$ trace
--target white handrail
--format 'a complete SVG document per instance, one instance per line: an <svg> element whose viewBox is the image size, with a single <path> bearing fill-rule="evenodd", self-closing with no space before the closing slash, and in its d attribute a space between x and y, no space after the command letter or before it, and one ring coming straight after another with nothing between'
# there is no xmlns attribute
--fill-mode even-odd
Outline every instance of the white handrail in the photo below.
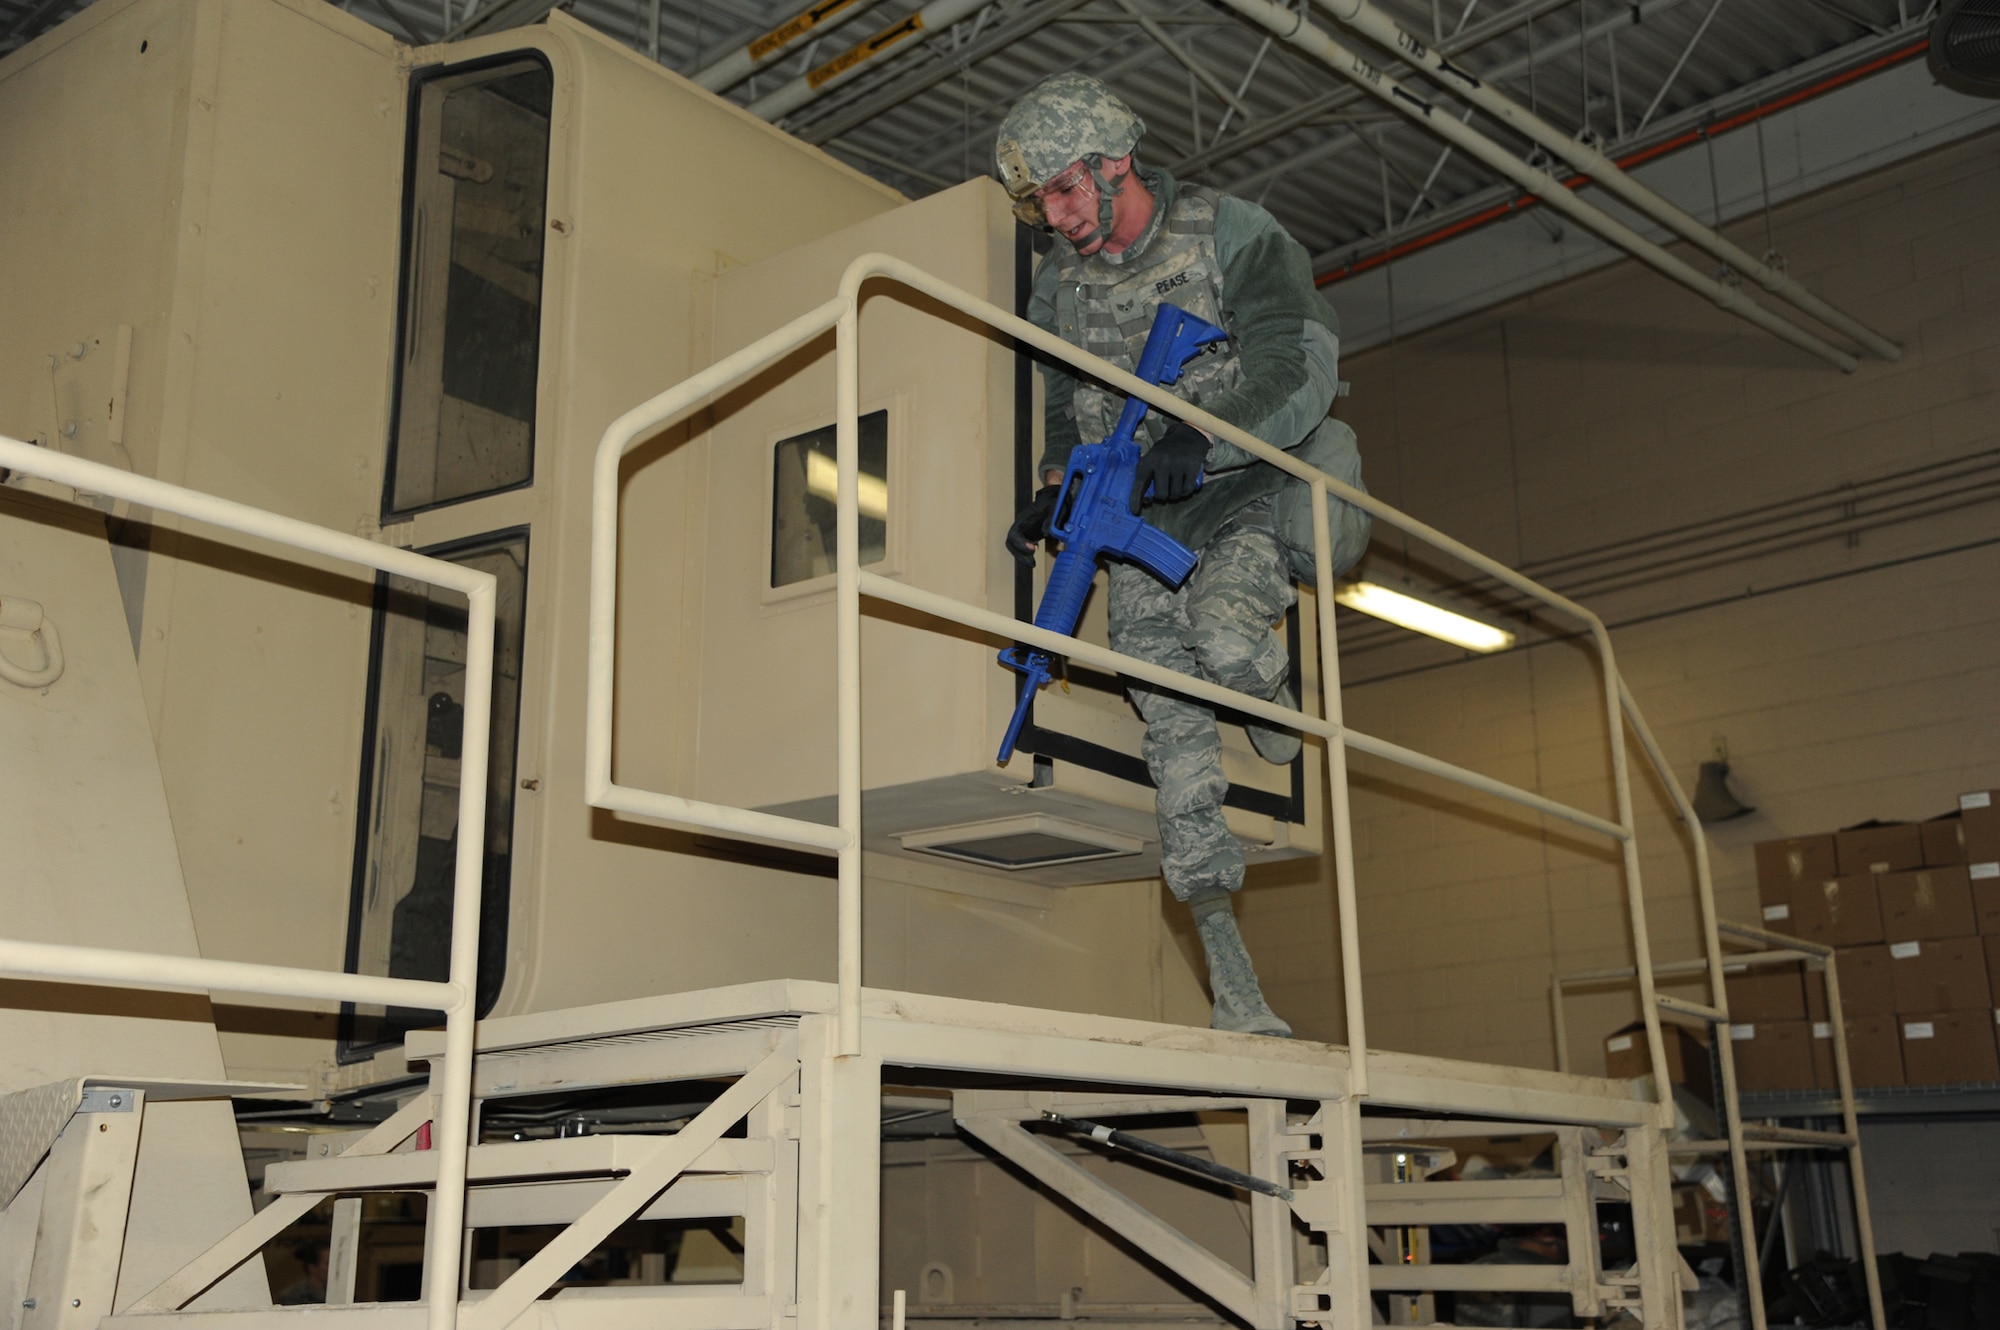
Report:
<svg viewBox="0 0 2000 1330"><path fill-rule="evenodd" d="M1334 827L1335 880L1354 1093L1366 1094L1366 1047L1346 770L1347 748L1359 749L1561 818L1620 842L1627 888L1627 903L1642 989L1650 1060L1657 1072L1664 1064L1623 728L1629 714L1656 766L1660 758L1623 687L1606 627L1593 612L1423 522L1000 308L887 254L864 254L849 263L835 297L628 413L608 427L598 444L594 481L586 797L594 805L750 839L774 840L839 856L838 963L840 1052L859 1052L861 820L860 687L860 602L863 595L894 601L947 620L1053 649L1091 664L1325 738ZM1053 633L861 570L858 558L858 437L859 311L864 284L881 279L909 288L1173 416L1198 426L1314 487L1315 559L1323 588L1333 583L1326 496L1338 497L1584 625L1600 656L1613 762L1615 818L1601 817L1379 739L1349 731L1342 724L1335 622L1330 595L1319 596L1323 720ZM622 786L613 781L610 760L614 674L619 460L642 439L682 419L771 362L824 334L835 331L837 498L835 581L838 821L831 827ZM1668 1123L1673 1108L1662 1087L1658 1113Z"/></svg>
<svg viewBox="0 0 2000 1330"><path fill-rule="evenodd" d="M427 1010L449 1010L457 1001L458 993L450 983L391 978L115 949L0 939L0 974L18 978L99 983L111 986L195 992L219 991L401 1006Z"/></svg>
<svg viewBox="0 0 2000 1330"><path fill-rule="evenodd" d="M682 419L745 378L833 328L843 305L836 297L621 415L605 429L594 459L585 746L585 799L593 806L655 819L678 827L716 831L740 838L837 854L846 840L841 830L826 825L619 785L613 780L611 750L615 674L619 467L622 457L641 440Z"/></svg>
<svg viewBox="0 0 2000 1330"><path fill-rule="evenodd" d="M892 256L871 253L849 264L836 297L620 417L604 432L594 462L585 785L586 800L596 806L728 835L834 853L839 860L839 1052L860 1052L861 906L860 601L864 592L977 628L1051 647L1078 659L1326 738L1352 1093L1367 1093L1366 1043L1346 767L1349 746L1563 818L1621 842L1651 1061L1663 1097L1666 1078L1639 869L1623 729L1629 719L1694 834L1712 968L1717 949L1704 845L1681 793L1619 675L1605 626L1593 613L1516 571L1198 408ZM1584 624L1601 654L1618 818L1606 819L1344 727L1332 596L1318 596L1323 720L861 571L858 555L859 308L863 284L876 276L915 290L1209 432L1312 486L1317 583L1333 585L1327 496L1336 496ZM834 827L619 785L612 779L611 744L615 666L619 462L634 445L830 329L835 332L837 488L836 575L839 819ZM440 1168L426 1239L428 1330L453 1330L456 1321L471 1089L481 856L461 853L456 866L449 980L435 983L0 939L0 975L216 991L239 991L428 1007L446 1012L445 1060L435 1142ZM484 826L496 595L492 575L0 437L0 466L464 593L469 607L459 824L465 834Z"/></svg>
<svg viewBox="0 0 2000 1330"><path fill-rule="evenodd" d="M464 593L468 607L458 818L460 852L456 857L448 980L438 983L127 951L0 939L0 977L73 980L175 990L244 992L413 1006L444 1011L446 1018L444 1067L433 1148L439 1152L437 1184L426 1226L427 1330L454 1330L457 1314L471 1094L479 924L484 856L475 849L484 839L497 580L486 573L0 436L0 467L197 520L203 523Z"/></svg>

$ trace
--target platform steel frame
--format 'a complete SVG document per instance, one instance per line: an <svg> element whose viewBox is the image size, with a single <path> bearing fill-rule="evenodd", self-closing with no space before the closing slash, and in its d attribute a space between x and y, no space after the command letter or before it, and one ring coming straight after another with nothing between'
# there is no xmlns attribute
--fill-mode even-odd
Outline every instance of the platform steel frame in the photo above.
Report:
<svg viewBox="0 0 2000 1330"><path fill-rule="evenodd" d="M1231 1319L1264 1330L1311 1321L1328 1330L1366 1330L1374 1292L1455 1291L1566 1292L1585 1316L1630 1310L1646 1330L1678 1330L1681 1318L1664 1141L1649 1104L1626 1082L1382 1052L1373 1053L1375 1094L1363 1105L1349 1051L1337 1046L907 993L863 990L859 1054L842 1053L838 985L774 981L483 1022L473 1076L474 1107L509 1097L669 1083L729 1082L674 1135L587 1137L474 1145L469 1155L467 1227L561 1222L567 1229L493 1290L460 1290L462 1325L493 1330L539 1321L544 1330L859 1330L881 1324L879 1193L884 1067L904 1086L946 1072L959 1129L1198 1289ZM1252 1174L1288 1182L1292 1197L1251 1196L1252 1270L1243 1272L1024 1128L1051 1110L1102 1118L1225 1110L1246 1114ZM253 1255L271 1235L267 1213L298 1214L328 1197L435 1187L435 1152L390 1153L429 1113L450 1059L439 1034L419 1031L408 1040L412 1062L430 1062L433 1085L338 1157L270 1166L265 1186L280 1198L191 1266L209 1280ZM630 1218L744 1217L745 1277L741 1287L662 1286L546 1292L575 1261ZM1565 1224L1573 1259L1560 1267L1371 1265L1370 1229L1458 1222L1520 1222L1532 1213ZM1366 1183L1364 1153L1447 1137L1553 1132L1563 1157L1560 1177L1531 1181ZM184 1313L154 1301L101 1323L108 1330L296 1330L295 1309ZM1595 1203L1629 1201L1640 1255L1629 1271L1597 1266ZM411 1306L312 1307L308 1314L373 1330L413 1328ZM1328 1262L1307 1280L1295 1268L1295 1227L1324 1235Z"/></svg>
<svg viewBox="0 0 2000 1330"><path fill-rule="evenodd" d="M1619 844L1648 1051L1658 1097L1639 1112L1654 1132L1671 1126L1660 1010L1726 1016L1707 850L1690 805L1620 676L1606 626L1589 610L1416 519L997 307L885 254L864 254L848 265L833 299L618 418L599 442L594 471L585 787L591 805L672 825L833 855L838 865L837 977L831 1019L800 1023L799 1078L821 1123L863 1132L846 1153L827 1150L800 1168L800 1233L823 1221L809 1205L846 1204L851 1228L871 1228L873 1189L853 1186L861 1162L871 1171L880 1149L872 1096L879 1090L879 1057L864 1045L861 934L860 600L866 595L1041 648L1325 739L1347 1048L1321 1046L1319 1075L1338 1074L1337 1091L1309 1097L1352 1106L1364 1098L1422 1107L1426 1073L1367 1047L1348 793L1348 750L1357 749L1584 828ZM874 293L916 293L1215 435L1310 486L1318 586L1333 586L1328 501L1337 498L1447 553L1581 626L1600 658L1616 816L1608 818L1348 728L1342 716L1333 596L1317 596L1322 703L1319 717L1205 683L860 569L858 545L859 311L864 285ZM831 329L836 345L837 548L835 601L838 819L833 827L616 784L611 759L620 458L638 443ZM76 980L203 992L250 992L431 1007L448 1016L434 1102L406 1112L434 1123L438 1159L426 1251L426 1330L456 1330L473 1106L473 991L479 899L477 857L462 856L455 886L450 981L436 984L0 940L0 977ZM471 605L461 834L483 825L486 694L491 675L492 578L471 570L1 437L0 467L465 592ZM1713 1004L1690 1004L1655 993L1625 735L1629 725L1691 834ZM818 1248L800 1247L801 1300L828 1326L854 1327L875 1313L856 1298L851 1269L831 1267ZM1569 1092L1493 1070L1501 1079L1472 1074L1481 1115L1519 1116L1522 1105L1559 1103ZM1040 1036L1018 1030L1003 1042L1024 1066L1061 1080L1077 1016ZM134 1311L166 1315L205 1288L200 1260L143 1298ZM898 1029L917 1065L952 1066L959 1030ZM1149 1053L1087 1036L1091 1076ZM1595 1123L1609 1100L1600 1089L1581 1087L1570 1113L1536 1119ZM355 1158L396 1148L383 1126ZM657 1169L678 1172L681 1153L665 1148ZM1186 1074L1160 1072L1153 1083L1186 1088ZM1265 1057L1216 1049L1223 1065ZM1649 1157L1645 1142L1634 1136L1633 1157Z"/></svg>

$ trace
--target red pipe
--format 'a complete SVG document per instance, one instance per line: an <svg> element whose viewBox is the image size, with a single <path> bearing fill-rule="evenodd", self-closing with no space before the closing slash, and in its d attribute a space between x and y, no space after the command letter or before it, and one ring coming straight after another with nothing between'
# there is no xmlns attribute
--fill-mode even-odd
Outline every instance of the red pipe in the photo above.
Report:
<svg viewBox="0 0 2000 1330"><path fill-rule="evenodd" d="M1702 140L1738 128L1925 53L1930 45L1928 38L1877 58L1769 102L1614 160L1623 171ZM1314 278L1316 287L1326 287L1540 204L1533 195L1518 195L1508 201L1400 243L1374 255L1350 263ZM1561 183L1570 190L1578 190L1592 181L1589 175L1571 175Z"/></svg>

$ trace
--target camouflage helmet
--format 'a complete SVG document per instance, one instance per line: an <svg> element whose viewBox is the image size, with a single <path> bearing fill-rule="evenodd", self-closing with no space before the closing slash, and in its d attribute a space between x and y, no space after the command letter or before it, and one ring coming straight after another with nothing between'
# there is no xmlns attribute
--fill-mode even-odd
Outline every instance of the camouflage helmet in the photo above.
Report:
<svg viewBox="0 0 2000 1330"><path fill-rule="evenodd" d="M1120 158L1133 151L1144 133L1144 122L1100 80L1086 75L1068 72L1048 76L1022 96L1003 119L996 138L996 162L1003 185L1015 200L1025 200L1055 175L1085 157Z"/></svg>

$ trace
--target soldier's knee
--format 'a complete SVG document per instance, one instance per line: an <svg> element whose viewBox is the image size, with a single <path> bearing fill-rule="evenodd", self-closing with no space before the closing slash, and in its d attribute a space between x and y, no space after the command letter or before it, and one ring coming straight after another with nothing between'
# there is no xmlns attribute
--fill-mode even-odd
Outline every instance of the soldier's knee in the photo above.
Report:
<svg viewBox="0 0 2000 1330"><path fill-rule="evenodd" d="M1194 646L1196 660L1203 674L1222 686L1260 697L1269 697L1288 673L1288 660L1274 632L1266 629L1259 633L1247 632L1236 626L1215 624L1198 633Z"/></svg>
<svg viewBox="0 0 2000 1330"><path fill-rule="evenodd" d="M1162 753L1156 750L1148 754L1148 770L1155 780L1157 816L1163 824L1174 818L1208 819L1219 823L1221 805L1227 793L1228 783L1214 751L1195 753Z"/></svg>

